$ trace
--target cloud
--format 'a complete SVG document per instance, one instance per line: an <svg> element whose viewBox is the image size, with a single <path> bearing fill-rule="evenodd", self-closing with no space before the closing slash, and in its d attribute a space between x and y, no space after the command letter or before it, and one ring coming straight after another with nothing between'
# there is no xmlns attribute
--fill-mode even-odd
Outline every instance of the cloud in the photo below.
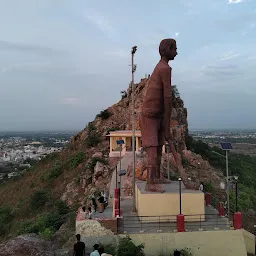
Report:
<svg viewBox="0 0 256 256"><path fill-rule="evenodd" d="M11 65L4 67L1 68L1 72L4 73L18 71L39 71L46 68L51 69L54 67L51 62L41 61L29 61L27 62L23 62Z"/></svg>
<svg viewBox="0 0 256 256"><path fill-rule="evenodd" d="M224 81L229 81L233 78L237 78L237 76L243 75L243 71L236 65L232 64L219 65L215 64L216 65L204 65L200 70L203 74L214 80Z"/></svg>
<svg viewBox="0 0 256 256"><path fill-rule="evenodd" d="M235 4L243 2L245 0L228 0L228 4Z"/></svg>
<svg viewBox="0 0 256 256"><path fill-rule="evenodd" d="M177 38L179 36L180 32L175 32L175 38Z"/></svg>
<svg viewBox="0 0 256 256"><path fill-rule="evenodd" d="M232 51L228 51L228 52L224 54L224 55L219 58L219 61L223 61L236 58L241 55L239 53L235 53Z"/></svg>
<svg viewBox="0 0 256 256"><path fill-rule="evenodd" d="M84 16L86 19L88 21L94 25L106 35L110 38L111 38L115 37L117 33L113 26L111 25L110 24L108 20L100 14L90 9L91 10L88 10L84 11Z"/></svg>
<svg viewBox="0 0 256 256"><path fill-rule="evenodd" d="M56 49L45 46L28 44L22 43L17 43L5 41L0 40L0 51L16 51L29 53L28 52L39 54L42 55L51 55L60 53L61 51Z"/></svg>

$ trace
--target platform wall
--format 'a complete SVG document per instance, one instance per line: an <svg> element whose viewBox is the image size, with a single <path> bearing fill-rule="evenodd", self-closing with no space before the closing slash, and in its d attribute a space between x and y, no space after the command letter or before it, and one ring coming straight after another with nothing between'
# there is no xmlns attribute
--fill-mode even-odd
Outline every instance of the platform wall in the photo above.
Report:
<svg viewBox="0 0 256 256"><path fill-rule="evenodd" d="M247 251L254 254L255 248L254 250L255 243L253 240L247 241L247 245L246 247L243 230L229 230L225 231L213 231L172 233L139 234L129 234L135 244L145 244L145 252L146 256L167 255L172 255L173 251L176 249L180 250L186 248L184 247L190 248L193 256L217 256L247 256ZM250 251L246 250L250 248Z"/></svg>
<svg viewBox="0 0 256 256"><path fill-rule="evenodd" d="M179 214L180 209L179 204L180 206L179 200L180 196L179 193L155 193L147 194L141 193L136 185L136 204L137 212L138 216L165 216L175 215ZM205 210L204 193L198 191L193 193L182 193L182 215L193 215L195 216L186 216L186 221L205 221ZM162 221L166 222L165 218L162 218ZM150 217L148 218L150 221Z"/></svg>

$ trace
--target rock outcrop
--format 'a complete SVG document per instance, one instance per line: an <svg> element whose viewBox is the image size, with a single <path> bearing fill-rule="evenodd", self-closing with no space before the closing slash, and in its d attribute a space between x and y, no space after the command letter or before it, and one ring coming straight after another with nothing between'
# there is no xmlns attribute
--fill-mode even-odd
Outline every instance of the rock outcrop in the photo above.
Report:
<svg viewBox="0 0 256 256"><path fill-rule="evenodd" d="M55 255L52 247L52 243L48 241L40 239L37 235L31 234L27 235L25 235L19 236L4 243L0 244L0 256L36 256L34 255L41 256L53 256Z"/></svg>

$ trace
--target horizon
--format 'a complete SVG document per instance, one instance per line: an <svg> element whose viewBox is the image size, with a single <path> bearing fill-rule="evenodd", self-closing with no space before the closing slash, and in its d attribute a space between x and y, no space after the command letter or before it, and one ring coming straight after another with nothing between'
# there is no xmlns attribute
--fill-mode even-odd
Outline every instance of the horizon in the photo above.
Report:
<svg viewBox="0 0 256 256"><path fill-rule="evenodd" d="M60 133L78 133L84 129L84 128L80 130L42 130L10 130L8 131L4 130L0 130L0 136L1 134L2 133L55 133L53 132ZM189 130L189 132L200 131L247 131L256 132L256 127L255 129L245 128L207 128L201 129L203 128L192 128L187 130Z"/></svg>
<svg viewBox="0 0 256 256"><path fill-rule="evenodd" d="M113 5L103 0L86 3L81 0L73 2L48 0L37 2L32 0L20 1L9 0L2 3L0 11L0 31L1 35L0 46L0 79L1 89L0 112L0 130L63 130L82 130L90 120L94 119L97 113L120 100L120 91L127 89L131 79L131 48L136 44L138 48L133 61L137 65L134 82L137 82L147 74L151 74L159 59L158 46L162 39L171 37L177 40L178 56L170 64L172 68L172 84L177 86L188 112L188 121L190 129L226 129L233 127L232 129L256 129L256 120L250 111L256 108L255 74L256 58L256 0L198 0L193 2L189 0L180 0L173 2L163 0L161 6L157 1L150 4L144 0L131 2L114 0ZM154 13L157 18L153 19L149 13Z"/></svg>

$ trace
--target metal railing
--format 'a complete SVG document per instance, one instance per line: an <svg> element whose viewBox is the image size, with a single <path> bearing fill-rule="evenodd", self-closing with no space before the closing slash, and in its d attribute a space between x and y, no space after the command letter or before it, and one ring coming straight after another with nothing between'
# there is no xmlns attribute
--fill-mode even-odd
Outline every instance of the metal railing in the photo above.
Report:
<svg viewBox="0 0 256 256"><path fill-rule="evenodd" d="M166 232L164 233L171 232L177 232L177 215L169 215L167 216L123 216L118 223L118 233L145 233ZM197 214L195 215L184 215L185 221L185 231L191 231L225 229L229 229L230 226L226 218L219 217L218 214Z"/></svg>
<svg viewBox="0 0 256 256"><path fill-rule="evenodd" d="M168 232L173 232L176 228L176 215L170 215L168 216L123 216L122 221L119 223L118 228L118 232L121 233L143 233L160 232L164 229L169 230Z"/></svg>
<svg viewBox="0 0 256 256"><path fill-rule="evenodd" d="M224 201L220 201L219 199L215 197L211 194L211 200L210 204L214 209L218 210L219 208L219 203L221 203L223 208L224 208L224 216L228 217L226 216L228 216L228 212L227 205ZM235 210L234 209L230 207L230 217L231 219L229 220L232 220L232 217L235 212Z"/></svg>
<svg viewBox="0 0 256 256"><path fill-rule="evenodd" d="M193 215L185 215L185 230L187 231L206 230L225 229L229 229L230 227L230 225L227 219L227 218L220 217L218 214L195 214Z"/></svg>

